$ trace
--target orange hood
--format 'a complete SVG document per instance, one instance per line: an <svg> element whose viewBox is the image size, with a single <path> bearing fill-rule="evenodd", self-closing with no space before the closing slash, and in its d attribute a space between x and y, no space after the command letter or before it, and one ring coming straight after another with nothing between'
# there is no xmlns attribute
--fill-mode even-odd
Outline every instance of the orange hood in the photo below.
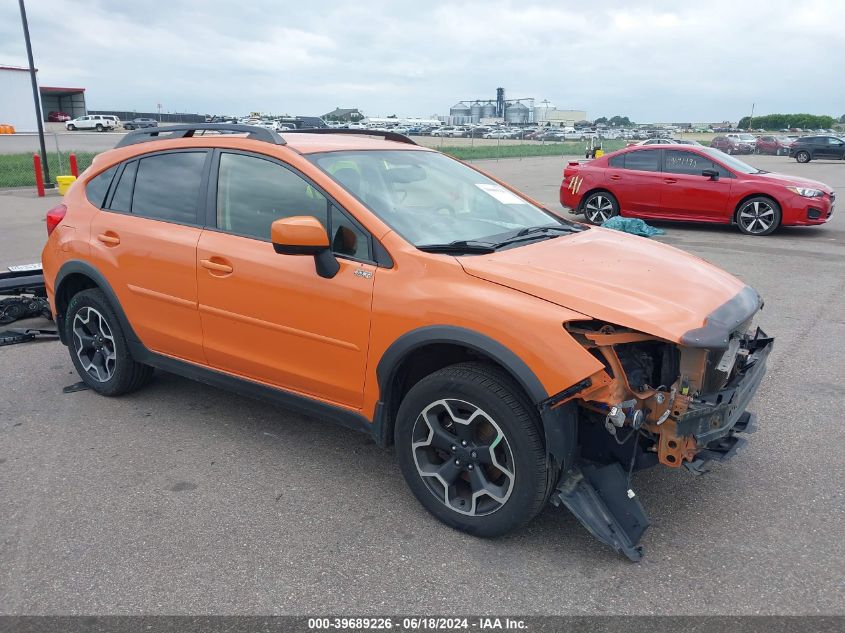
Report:
<svg viewBox="0 0 845 633"><path fill-rule="evenodd" d="M704 319L747 287L740 280L699 258L662 243L601 228L592 228L583 232L559 237L486 255L457 257L469 275L520 291L595 318L679 343L684 334L706 325Z"/></svg>

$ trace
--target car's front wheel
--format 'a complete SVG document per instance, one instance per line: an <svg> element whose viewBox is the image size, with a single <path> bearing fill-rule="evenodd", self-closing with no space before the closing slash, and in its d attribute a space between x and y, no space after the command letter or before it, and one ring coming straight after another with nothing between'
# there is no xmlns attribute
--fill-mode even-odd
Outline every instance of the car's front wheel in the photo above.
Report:
<svg viewBox="0 0 845 633"><path fill-rule="evenodd" d="M613 195L605 191L599 191L591 194L585 199L582 206L586 220L592 224L596 225L600 225L612 217L618 215L619 211L619 206L617 201Z"/></svg>
<svg viewBox="0 0 845 633"><path fill-rule="evenodd" d="M405 479L415 496L428 511L451 527L479 536L490 537L502 535L529 521L542 509L548 497L550 477L537 414L515 382L501 369L481 363L462 363L441 369L418 382L406 395L397 414L395 440L399 464Z"/></svg>
<svg viewBox="0 0 845 633"><path fill-rule="evenodd" d="M808 163L811 159L811 155L806 151L803 150L796 153L795 156L796 161L800 163Z"/></svg>
<svg viewBox="0 0 845 633"><path fill-rule="evenodd" d="M131 355L123 331L112 307L104 293L98 289L89 289L74 295L68 306L65 317L65 336L73 363L82 380L91 389L105 396L116 396L135 391L149 381L153 372L152 367L136 362Z"/></svg>
<svg viewBox="0 0 845 633"><path fill-rule="evenodd" d="M738 209L736 215L736 223L741 232L749 235L762 236L771 234L780 224L782 215L780 206L770 198L758 196L745 201Z"/></svg>
<svg viewBox="0 0 845 633"><path fill-rule="evenodd" d="M70 131L74 131L76 130L76 126L72 124L68 124L66 128Z"/></svg>

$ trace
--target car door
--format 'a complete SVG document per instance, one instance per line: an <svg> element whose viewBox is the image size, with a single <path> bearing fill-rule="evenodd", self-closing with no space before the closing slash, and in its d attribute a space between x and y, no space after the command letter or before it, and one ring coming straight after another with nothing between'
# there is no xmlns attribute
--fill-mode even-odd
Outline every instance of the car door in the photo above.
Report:
<svg viewBox="0 0 845 633"><path fill-rule="evenodd" d="M80 129L89 129L93 128L93 122L91 116L84 116L79 118L76 127Z"/></svg>
<svg viewBox="0 0 845 633"><path fill-rule="evenodd" d="M693 150L682 150L664 149L661 193L659 210L655 217L697 221L730 221L729 205L732 183L734 179L732 173L706 156ZM705 170L712 170L718 172L718 178L714 179L701 173Z"/></svg>
<svg viewBox="0 0 845 633"><path fill-rule="evenodd" d="M197 305L196 249L200 234L199 208L203 202L211 152L204 150L151 153L123 163L118 170L102 210L94 216L91 225L91 259L109 281L134 330L146 347L156 352L204 364L201 327Z"/></svg>
<svg viewBox="0 0 845 633"><path fill-rule="evenodd" d="M201 237L197 251L199 306L204 334L205 353L211 366L234 374L356 409L362 406L374 276L377 268L372 262L371 236L313 183L280 161L261 155L224 150L216 152L208 207L214 210ZM318 276L313 257L276 254L270 239L270 224L278 218L312 214L329 230L331 245L340 263L340 270L331 280Z"/></svg>
<svg viewBox="0 0 845 633"><path fill-rule="evenodd" d="M610 157L606 174L606 185L610 192L616 197L623 215L637 217L651 217L659 211L660 197L660 187L662 183L662 175L660 171L660 149L646 146Z"/></svg>
<svg viewBox="0 0 845 633"><path fill-rule="evenodd" d="M816 154L816 158L835 159L841 159L843 156L843 146L845 146L845 142L842 141L834 137L819 137L821 142L817 149Z"/></svg>

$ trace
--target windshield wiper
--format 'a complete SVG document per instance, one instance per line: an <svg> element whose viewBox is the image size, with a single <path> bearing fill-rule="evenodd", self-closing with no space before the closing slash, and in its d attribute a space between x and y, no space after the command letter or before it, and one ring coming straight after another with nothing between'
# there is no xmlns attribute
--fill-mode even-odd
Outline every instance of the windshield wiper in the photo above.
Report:
<svg viewBox="0 0 845 633"><path fill-rule="evenodd" d="M556 237L563 233L573 233L578 232L578 229L563 225L555 225L551 226L543 226L529 227L522 229L513 235L495 244L496 248L520 242L541 239L548 239Z"/></svg>
<svg viewBox="0 0 845 633"><path fill-rule="evenodd" d="M573 232L573 227L562 225L544 225L540 226L527 227L517 232L514 237L519 237L536 233L540 233L546 231L550 231Z"/></svg>
<svg viewBox="0 0 845 633"><path fill-rule="evenodd" d="M480 254L493 253L496 249L496 245L483 242L479 242L470 240L458 240L449 243L417 245L417 248L425 252L435 253L458 254Z"/></svg>

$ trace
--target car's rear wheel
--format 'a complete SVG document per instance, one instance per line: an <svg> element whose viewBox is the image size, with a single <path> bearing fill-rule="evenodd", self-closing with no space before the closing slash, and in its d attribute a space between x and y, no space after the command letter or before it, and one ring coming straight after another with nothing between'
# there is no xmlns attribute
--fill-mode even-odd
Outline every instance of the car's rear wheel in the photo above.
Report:
<svg viewBox="0 0 845 633"><path fill-rule="evenodd" d="M428 511L451 527L479 536L491 537L504 534L532 519L542 508L548 497L550 479L536 411L513 380L501 369L481 363L462 363L439 370L414 385L403 400L397 415L395 439L399 464L405 479L415 496Z"/></svg>
<svg viewBox="0 0 845 633"><path fill-rule="evenodd" d="M96 130L96 131L100 132L104 131L104 127L103 125L98 123L95 128Z"/></svg>
<svg viewBox="0 0 845 633"><path fill-rule="evenodd" d="M104 293L98 289L88 289L74 295L70 302L65 315L65 335L72 361L83 382L91 389L105 396L118 396L137 390L148 382L152 375L153 368L135 361L130 353L125 337L115 313Z"/></svg>
<svg viewBox="0 0 845 633"><path fill-rule="evenodd" d="M592 224L596 225L600 225L612 217L618 215L619 211L619 206L617 201L613 195L605 191L599 191L590 194L584 201L583 205L583 209L586 220Z"/></svg>
<svg viewBox="0 0 845 633"><path fill-rule="evenodd" d="M770 198L759 196L745 201L738 209L736 213L736 223L741 232L750 235L761 236L768 235L778 228L782 216L780 206Z"/></svg>
<svg viewBox="0 0 845 633"><path fill-rule="evenodd" d="M72 124L69 124L67 127L68 130L70 131L74 131L76 130L76 126Z"/></svg>
<svg viewBox="0 0 845 633"><path fill-rule="evenodd" d="M796 161L800 163L808 163L811 159L811 155L806 151L803 150L796 153L795 156Z"/></svg>

